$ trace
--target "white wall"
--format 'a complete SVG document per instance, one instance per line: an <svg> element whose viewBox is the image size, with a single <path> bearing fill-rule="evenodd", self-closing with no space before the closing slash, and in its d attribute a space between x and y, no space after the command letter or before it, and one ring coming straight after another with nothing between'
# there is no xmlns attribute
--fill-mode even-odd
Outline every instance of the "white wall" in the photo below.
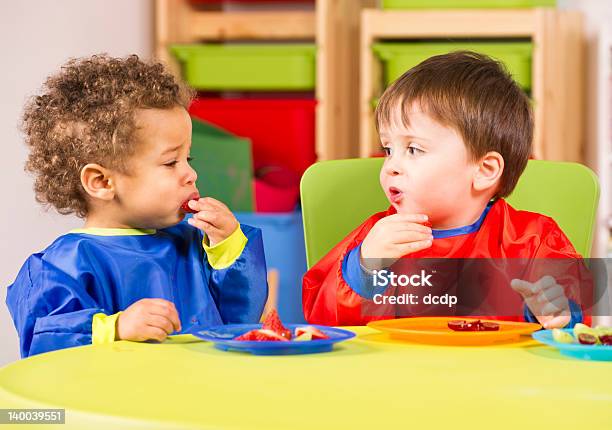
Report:
<svg viewBox="0 0 612 430"><path fill-rule="evenodd" d="M146 59L151 56L153 48L153 0L38 0L0 1L0 38L3 48L0 72L0 141L3 145L0 160L0 182L2 189L0 219L0 366L19 358L17 336L5 303L6 288L14 279L20 267L29 254L41 250L55 238L70 229L82 225L77 217L57 215L53 210L46 212L35 202L32 189L32 179L22 171L27 152L18 128L23 102L38 90L48 75L53 73L70 57L88 56L97 53L106 52L117 57L135 53Z"/></svg>
<svg viewBox="0 0 612 430"><path fill-rule="evenodd" d="M612 33L612 0L559 0L562 8L580 10L584 14L585 33L587 54L586 58L587 68L586 102L585 110L587 147L586 152L586 162L597 174L600 181L601 190L592 257L607 257L610 233L609 223L612 213L612 180L611 169L612 143L610 139L610 115L611 109L610 80L612 76L612 66L610 62L610 48L603 46L611 44L609 38Z"/></svg>

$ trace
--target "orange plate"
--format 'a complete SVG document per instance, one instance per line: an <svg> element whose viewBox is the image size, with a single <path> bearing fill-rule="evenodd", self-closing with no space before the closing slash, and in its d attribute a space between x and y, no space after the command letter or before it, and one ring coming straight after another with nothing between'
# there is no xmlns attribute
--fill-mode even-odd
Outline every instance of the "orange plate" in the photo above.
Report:
<svg viewBox="0 0 612 430"><path fill-rule="evenodd" d="M516 340L522 335L527 335L541 328L540 324L532 323L479 319L484 322L493 322L500 325L500 329L496 331L464 332L452 331L447 325L448 321L458 320L474 321L478 318L444 317L414 317L408 318L374 321L367 324L371 328L388 333L392 338L422 343L445 345L487 345L496 342L506 342Z"/></svg>

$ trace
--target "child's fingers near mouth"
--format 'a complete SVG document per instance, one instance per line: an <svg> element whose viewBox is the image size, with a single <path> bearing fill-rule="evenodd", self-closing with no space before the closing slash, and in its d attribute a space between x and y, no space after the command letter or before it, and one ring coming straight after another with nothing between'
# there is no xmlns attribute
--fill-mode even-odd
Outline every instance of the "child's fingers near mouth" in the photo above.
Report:
<svg viewBox="0 0 612 430"><path fill-rule="evenodd" d="M200 221L205 222L212 225L216 225L218 223L219 219L218 212L215 210L210 210L204 209L193 215L193 217Z"/></svg>
<svg viewBox="0 0 612 430"><path fill-rule="evenodd" d="M197 203L199 199L199 195L194 193L187 199L181 204L181 210L182 210L186 213L195 213L199 211Z"/></svg>

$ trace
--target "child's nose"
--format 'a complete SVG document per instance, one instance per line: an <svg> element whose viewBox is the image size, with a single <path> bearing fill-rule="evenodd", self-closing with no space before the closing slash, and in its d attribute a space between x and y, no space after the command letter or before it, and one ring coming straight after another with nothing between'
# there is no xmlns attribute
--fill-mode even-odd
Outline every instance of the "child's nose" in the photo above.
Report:
<svg viewBox="0 0 612 430"><path fill-rule="evenodd" d="M401 167L396 159L392 156L393 157L388 158L385 164L385 173L388 175L392 176L396 176L402 173Z"/></svg>
<svg viewBox="0 0 612 430"><path fill-rule="evenodd" d="M186 180L187 183L190 184L195 183L197 179L197 172L190 166L188 166L188 170Z"/></svg>

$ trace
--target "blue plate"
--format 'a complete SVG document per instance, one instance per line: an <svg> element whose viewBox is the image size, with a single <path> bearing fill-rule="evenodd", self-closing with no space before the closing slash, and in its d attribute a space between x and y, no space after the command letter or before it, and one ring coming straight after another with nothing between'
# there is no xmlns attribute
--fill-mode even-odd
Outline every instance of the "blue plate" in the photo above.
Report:
<svg viewBox="0 0 612 430"><path fill-rule="evenodd" d="M612 361L612 346L596 345L585 345L578 343L564 343L556 342L552 337L552 330L543 330L532 333L532 336L535 340L554 347L558 349L563 354L571 357L585 360L608 361ZM573 335L573 329L563 329L563 331L568 332Z"/></svg>
<svg viewBox="0 0 612 430"><path fill-rule="evenodd" d="M246 352L258 355L277 355L308 354L326 352L331 351L334 344L355 337L355 333L346 330L324 326L312 325L330 337L329 339L325 339L308 341L240 341L234 340L234 338L251 330L263 328L261 324L234 324L232 325L226 325L210 327L203 329L195 330L192 334L204 340L213 342L215 347L223 351L232 350ZM295 327L303 327L307 324L285 324L284 326L294 332Z"/></svg>

